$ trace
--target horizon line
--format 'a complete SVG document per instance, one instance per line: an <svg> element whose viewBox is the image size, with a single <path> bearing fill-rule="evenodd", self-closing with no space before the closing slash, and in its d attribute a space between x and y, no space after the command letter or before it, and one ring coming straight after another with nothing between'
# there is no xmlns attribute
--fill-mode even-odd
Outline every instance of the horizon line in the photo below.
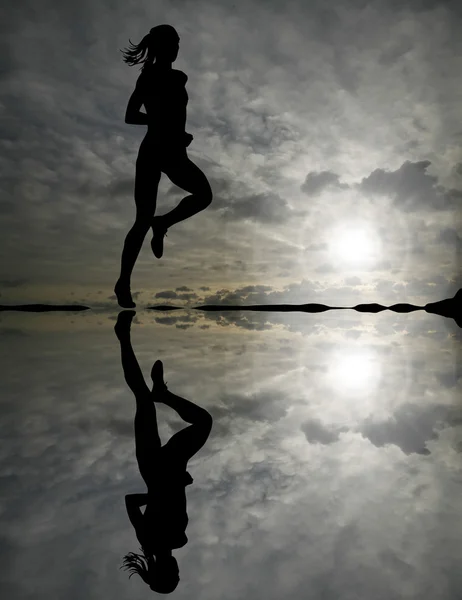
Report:
<svg viewBox="0 0 462 600"><path fill-rule="evenodd" d="M331 306L316 303L298 304L292 304L286 303L282 304L254 305L207 305L178 307L173 305L161 305L144 307L145 310L161 310L166 311L187 309L191 310L212 311L216 312L237 311L282 312L302 312L317 313L332 310L354 310L358 312L365 312L376 313L388 310L399 313L408 313L423 310L428 313L435 314L449 318L453 318L460 327L462 327L462 320L457 318L459 311L456 310L456 306L462 306L462 288L456 292L453 298L433 302L420 306L407 303L399 303L388 306L376 303L358 304L350 307L342 306ZM66 311L70 312L91 310L90 306L83 305L24 304L26 305L0 305L0 312L10 311L35 312ZM134 309L127 309L117 306L118 310L136 310Z"/></svg>

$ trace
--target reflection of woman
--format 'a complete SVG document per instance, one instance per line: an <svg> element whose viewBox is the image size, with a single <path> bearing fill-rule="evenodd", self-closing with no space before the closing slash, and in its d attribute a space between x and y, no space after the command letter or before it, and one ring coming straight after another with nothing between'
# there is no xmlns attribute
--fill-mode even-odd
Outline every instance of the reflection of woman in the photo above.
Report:
<svg viewBox="0 0 462 600"><path fill-rule="evenodd" d="M172 555L172 550L183 547L188 540L185 532L188 522L185 487L194 481L187 471L187 461L204 445L212 428L212 417L206 410L170 392L163 380L163 366L160 360L155 361L151 371L153 390L149 390L145 382L131 345L129 328L135 311L124 311L119 314L115 331L120 342L122 362L125 378L136 398L135 431L136 455L141 475L147 486L147 493L126 495L126 508L142 550L141 556L130 552L124 558L124 567L134 573L138 573L151 589L160 593L171 593L177 586L180 578L177 561ZM167 443L162 447L157 428L155 402L161 402L174 409L190 426L173 435ZM147 505L144 514L139 510L142 505Z"/></svg>
<svg viewBox="0 0 462 600"><path fill-rule="evenodd" d="M154 255L159 259L163 254L163 240L169 227L190 217L206 208L212 201L212 190L204 173L188 158L186 147L191 143L193 136L185 132L187 97L185 86L188 76L181 71L172 68L172 63L176 60L179 48L179 35L172 26L163 24L151 29L138 45L131 44L132 48L124 52L124 60L131 66L141 62L145 63L127 107L125 122L131 124L148 125L148 130L140 146L136 164L135 191L136 215L135 222L126 237L122 254L120 275L115 287L115 292L120 306L132 309L135 305L131 296L130 286L131 274L148 230L152 226L153 236L151 244ZM174 184L190 193L172 210L164 215L155 217L157 189L163 171ZM139 111L143 103L146 109L146 114Z"/></svg>

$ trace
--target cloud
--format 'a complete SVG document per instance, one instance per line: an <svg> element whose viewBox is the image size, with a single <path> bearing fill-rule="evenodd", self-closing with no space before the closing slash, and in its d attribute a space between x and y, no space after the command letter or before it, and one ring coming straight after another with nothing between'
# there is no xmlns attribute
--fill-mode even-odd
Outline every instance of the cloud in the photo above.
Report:
<svg viewBox="0 0 462 600"><path fill-rule="evenodd" d="M173 317L167 316L165 317L156 317L155 320L156 323L164 325L176 325L178 322L178 317Z"/></svg>
<svg viewBox="0 0 462 600"><path fill-rule="evenodd" d="M195 293L183 293L178 296L178 299L188 302L189 302L198 298L198 295Z"/></svg>
<svg viewBox="0 0 462 600"><path fill-rule="evenodd" d="M319 172L310 172L306 177L304 182L299 188L309 196L315 196L319 195L327 188L331 187L341 189L348 189L348 184L340 182L339 175L330 171L323 171Z"/></svg>
<svg viewBox="0 0 462 600"><path fill-rule="evenodd" d="M436 237L436 243L440 242L447 245L455 247L456 250L459 254L462 250L462 239L456 229L452 227L447 227L442 229Z"/></svg>
<svg viewBox="0 0 462 600"><path fill-rule="evenodd" d="M440 384L445 388L452 389L456 387L462 377L462 368L458 363L452 371L441 372L436 374L436 376Z"/></svg>
<svg viewBox="0 0 462 600"><path fill-rule="evenodd" d="M331 273L336 271L338 269L329 263L323 263L321 264L314 269L318 273Z"/></svg>
<svg viewBox="0 0 462 600"><path fill-rule="evenodd" d="M368 176L362 179L360 183L356 186L358 190L367 195L377 196L382 195L391 197L396 205L405 211L424 210L447 210L454 209L459 205L462 198L462 192L455 189L447 189L438 184L438 176L427 174L427 170L431 163L427 160L415 162L405 161L396 171L389 171L379 168L375 170Z"/></svg>
<svg viewBox="0 0 462 600"><path fill-rule="evenodd" d="M362 284L360 283L362 283L360 278L356 276L352 276L350 277L346 277L345 279L345 283L350 286L357 286Z"/></svg>
<svg viewBox="0 0 462 600"><path fill-rule="evenodd" d="M176 327L184 328L193 326L197 322L200 320L200 316L193 312L190 314L175 316L169 316L155 317L155 322L164 325L173 325Z"/></svg>
<svg viewBox="0 0 462 600"><path fill-rule="evenodd" d="M179 297L179 296L175 291L171 290L163 290L165 291L158 292L155 294L155 298L174 299L180 298Z"/></svg>
<svg viewBox="0 0 462 600"><path fill-rule="evenodd" d="M22 286L27 284L29 282L25 279L4 279L0 280L0 288L14 288Z"/></svg>
<svg viewBox="0 0 462 600"><path fill-rule="evenodd" d="M324 445L331 444L339 440L340 433L348 430L343 428L332 429L322 424L321 421L315 419L311 419L304 422L300 427L305 435L308 442L313 443L319 443Z"/></svg>
<svg viewBox="0 0 462 600"><path fill-rule="evenodd" d="M353 329L349 330L345 333L346 340L347 339L355 339L353 340L359 339L362 333L361 331Z"/></svg>
<svg viewBox="0 0 462 600"><path fill-rule="evenodd" d="M204 296L204 304L210 305L217 304L223 305L244 304L263 304L268 303L268 293L274 289L270 286L264 285L254 285L250 286L245 286L232 290L224 289L218 290L212 295Z"/></svg>
<svg viewBox="0 0 462 600"><path fill-rule="evenodd" d="M276 193L257 193L220 203L215 205L215 208L220 209L223 218L230 220L245 220L252 219L267 224L284 222L293 217L297 216L300 213L290 208L286 200Z"/></svg>
<svg viewBox="0 0 462 600"><path fill-rule="evenodd" d="M371 419L366 420L360 428L360 433L378 447L382 447L388 444L396 445L406 454L414 453L426 455L431 454L426 446L427 442L437 439L438 435L436 428L438 423L447 419L449 412L448 407L437 405L426 407L421 407L407 403L398 408L388 421L375 421Z"/></svg>

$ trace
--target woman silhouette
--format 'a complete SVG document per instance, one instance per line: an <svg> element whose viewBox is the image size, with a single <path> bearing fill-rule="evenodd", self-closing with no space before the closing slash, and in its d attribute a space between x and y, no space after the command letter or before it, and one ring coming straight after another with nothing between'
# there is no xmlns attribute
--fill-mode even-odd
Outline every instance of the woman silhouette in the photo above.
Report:
<svg viewBox="0 0 462 600"><path fill-rule="evenodd" d="M169 593L176 589L180 578L177 561L172 555L172 550L183 547L188 541L185 531L188 522L185 487L194 481L187 470L188 460L204 445L211 431L212 417L206 410L189 401L170 392L163 380L163 363L158 359L154 364L151 371L153 386L152 392L147 386L132 348L130 337L130 327L135 311L121 311L114 330L120 342L122 362L125 378L136 399L136 412L134 421L136 454L140 472L149 492L142 494L130 494L125 497L126 509L141 547L142 555L131 553L126 555L122 566L133 573L137 573L152 590L161 593ZM155 402L162 402L176 411L190 426L174 434L166 444L162 447L157 427ZM147 505L144 514L139 510L142 505Z"/></svg>
<svg viewBox="0 0 462 600"><path fill-rule="evenodd" d="M119 305L125 308L136 307L131 295L130 282L132 272L147 232L152 226L153 235L151 246L155 256L160 259L163 254L163 238L171 226L192 216L209 206L213 197L210 185L205 175L188 157L186 147L191 143L193 136L185 132L186 112L188 97L185 87L188 77L184 72L172 68L172 63L177 59L180 37L172 26L164 24L151 29L138 45L130 44L132 48L124 51L124 61L131 66L140 63L144 63L134 91L129 100L126 112L125 123L147 125L148 130L140 146L136 163L135 192L136 215L135 222L126 237L122 254L120 275L114 289ZM173 209L164 215L155 217L157 191L162 171L174 184L190 193ZM144 103L146 114L139 110Z"/></svg>

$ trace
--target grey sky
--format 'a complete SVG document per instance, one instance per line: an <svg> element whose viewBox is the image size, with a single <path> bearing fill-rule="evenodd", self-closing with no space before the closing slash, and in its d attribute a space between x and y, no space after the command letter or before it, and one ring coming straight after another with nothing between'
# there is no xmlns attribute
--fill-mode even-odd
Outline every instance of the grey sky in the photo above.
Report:
<svg viewBox="0 0 462 600"><path fill-rule="evenodd" d="M462 115L462 11L459 3L424 0L270 0L233 2L202 0L38 2L6 0L0 21L0 243L0 302L85 303L95 310L77 314L0 314L0 559L0 596L7 598L145 598L148 591L140 579L118 570L124 554L139 548L122 503L125 493L145 491L135 461L133 433L134 401L123 377L117 341L112 330L118 308L113 293L124 238L134 218L134 162L146 128L124 124L125 108L140 71L123 63L120 50L161 22L173 24L182 38L176 68L188 73L188 130L195 138L187 152L210 179L215 199L206 211L168 231L163 259L154 259L147 239L134 272L131 290L139 308L151 305L318 303L346 306L366 302L423 304L451 296L461 287ZM460 410L461 384L460 353L461 331L452 320L421 312L408 314L331 311L322 314L159 312L140 310L131 334L135 351L146 377L155 359L162 358L170 389L208 409L214 417L213 434L189 466L195 482L188 490L189 542L177 555L183 582L172 597L209 599L452 600L461 595ZM175 205L184 195L163 176L157 197L160 215ZM158 408L162 441L184 425L172 411Z"/></svg>
<svg viewBox="0 0 462 600"><path fill-rule="evenodd" d="M2 27L1 157L0 222L4 260L0 273L2 301L77 301L115 303L110 297L118 271L121 247L134 215L133 188L135 158L146 128L123 124L124 110L140 70L126 66L118 49L140 40L153 25L166 21L176 26L182 41L175 67L188 73L188 129L195 137L188 154L206 172L215 194L209 210L170 230L163 260L155 260L146 241L131 285L140 303L151 302L155 294L186 285L203 300L199 287L208 286L213 296L220 289L234 290L250 285L270 285L292 302L291 289L304 285L339 302L346 295L360 301L408 301L417 303L438 300L460 287L460 207L462 188L460 69L462 46L458 32L461 12L456 2L337 2L222 2L96 3L84 1L77 5L43 2L8 3ZM163 176L157 199L160 215L184 195ZM384 289L391 280L398 287L386 294ZM345 278L360 280L356 285L345 283Z"/></svg>

